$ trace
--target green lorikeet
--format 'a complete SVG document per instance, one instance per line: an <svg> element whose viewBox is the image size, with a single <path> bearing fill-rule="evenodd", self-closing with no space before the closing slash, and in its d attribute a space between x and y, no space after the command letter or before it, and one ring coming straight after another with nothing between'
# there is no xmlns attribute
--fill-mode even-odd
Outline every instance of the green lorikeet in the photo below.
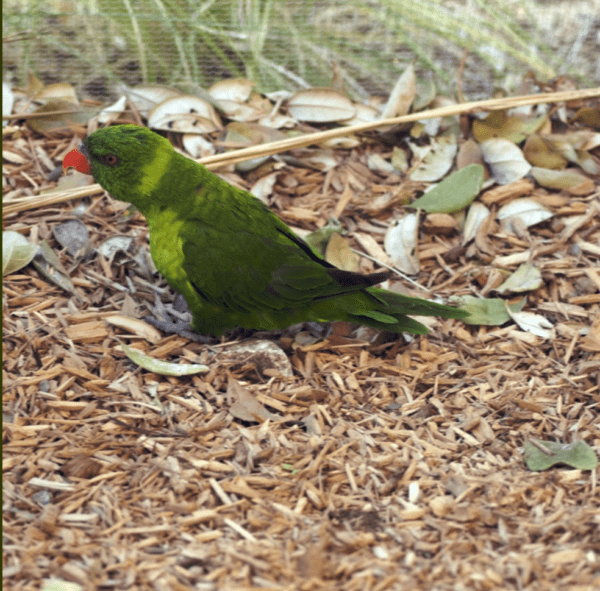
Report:
<svg viewBox="0 0 600 591"><path fill-rule="evenodd" d="M175 151L167 139L145 128L134 125L120 125L101 129L93 133L63 159L63 168L73 167L92 176L114 198L134 204L145 217L149 226L151 254L156 266L173 289L183 295L193 316L192 330L203 335L221 335L228 329L239 327L268 330L281 329L300 322L349 321L392 332L427 333L426 327L406 315L435 315L450 318L462 318L467 314L454 308L372 287L389 277L388 272L365 275L341 270L325 261L259 200L247 192L231 186L201 165Z"/></svg>

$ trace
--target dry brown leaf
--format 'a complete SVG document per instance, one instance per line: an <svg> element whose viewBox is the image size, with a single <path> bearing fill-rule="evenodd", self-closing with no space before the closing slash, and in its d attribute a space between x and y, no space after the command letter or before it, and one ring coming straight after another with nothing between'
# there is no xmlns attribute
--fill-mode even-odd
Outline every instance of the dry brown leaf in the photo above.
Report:
<svg viewBox="0 0 600 591"><path fill-rule="evenodd" d="M230 412L234 417L245 421L254 422L262 422L268 420L280 421L281 417L269 411L260 403L256 399L248 389L243 387L234 379L230 377L228 383L227 394L233 402L230 408Z"/></svg>

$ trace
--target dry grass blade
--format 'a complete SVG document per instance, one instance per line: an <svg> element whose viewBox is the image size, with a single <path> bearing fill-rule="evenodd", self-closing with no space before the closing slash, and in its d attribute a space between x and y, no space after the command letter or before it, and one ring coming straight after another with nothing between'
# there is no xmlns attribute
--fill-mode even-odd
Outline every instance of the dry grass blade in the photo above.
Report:
<svg viewBox="0 0 600 591"><path fill-rule="evenodd" d="M210 169L246 161L261 156L271 155L319 143L327 140L419 120L463 114L479 111L506 109L521 106L586 99L600 97L600 87L588 89L554 92L516 97L508 97L470 102L457 105L453 105L393 118L351 126L343 127L237 150L200 159L197 161ZM54 205L74 199L95 194L102 191L99 185L92 185L84 189L76 189L59 192L49 195L29 197L3 206L3 215L50 205Z"/></svg>
<svg viewBox="0 0 600 591"><path fill-rule="evenodd" d="M327 140L395 125L426 119L464 114L472 112L505 109L523 106L547 103L579 100L600 97L600 87L597 88L546 93L516 97L508 97L469 102L458 105L453 105L397 117L334 129L244 149L229 153L219 154L202 159L201 163L207 165L219 163L226 164L234 163L259 156L269 155L314 144Z"/></svg>

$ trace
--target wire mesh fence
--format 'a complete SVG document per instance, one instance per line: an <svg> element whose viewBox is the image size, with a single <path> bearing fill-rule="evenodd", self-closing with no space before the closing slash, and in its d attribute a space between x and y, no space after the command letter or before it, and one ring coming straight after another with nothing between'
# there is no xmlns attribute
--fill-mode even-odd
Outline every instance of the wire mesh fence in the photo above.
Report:
<svg viewBox="0 0 600 591"><path fill-rule="evenodd" d="M70 0L8 0L3 3L3 80L24 86L29 70L44 82L68 82L76 85L81 97L108 99L118 97L124 86L150 82L191 88L204 87L227 77L245 77L254 80L261 91L330 85L335 72L349 94L359 100L375 94L386 94L408 63L415 61L422 78L431 75L439 86L453 86L464 49L469 51L462 84L473 99L489 95L497 83L515 88L526 70L532 70L539 79L547 79L559 74L570 74L593 82L600 79L600 4L598 0L567 2L472 0L443 2L432 0L180 0Z"/></svg>

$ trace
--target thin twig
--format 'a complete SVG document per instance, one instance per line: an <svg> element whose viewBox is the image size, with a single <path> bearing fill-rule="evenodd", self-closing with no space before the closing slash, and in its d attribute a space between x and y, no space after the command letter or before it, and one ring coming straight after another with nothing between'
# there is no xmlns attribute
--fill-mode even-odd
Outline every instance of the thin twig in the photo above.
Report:
<svg viewBox="0 0 600 591"><path fill-rule="evenodd" d="M504 97L452 105L402 116L314 133L206 157L196 161L211 170L226 165L235 164L261 156L265 156L324 142L328 140L377 129L430 118L450 116L479 111L506 109L519 106L578 100L600 97L600 87L587 89L545 93L515 97ZM32 197L30 201L6 205L3 209L3 215L31 209L45 205L53 205L73 199L101 192L99 185L92 185L84 189L90 193L81 194L82 189L73 189L39 197Z"/></svg>
<svg viewBox="0 0 600 591"><path fill-rule="evenodd" d="M535 439L532 438L528 441L534 446L544 453L549 456L553 456L556 455L555 453L543 445L542 443Z"/></svg>
<svg viewBox="0 0 600 591"><path fill-rule="evenodd" d="M387 264L384 262L379 260L374 257L359 250L351 248L352 252L368 259L378 264L379 265L388 269L416 287L420 288L421 290L429 292L430 290L409 277L397 268Z"/></svg>

